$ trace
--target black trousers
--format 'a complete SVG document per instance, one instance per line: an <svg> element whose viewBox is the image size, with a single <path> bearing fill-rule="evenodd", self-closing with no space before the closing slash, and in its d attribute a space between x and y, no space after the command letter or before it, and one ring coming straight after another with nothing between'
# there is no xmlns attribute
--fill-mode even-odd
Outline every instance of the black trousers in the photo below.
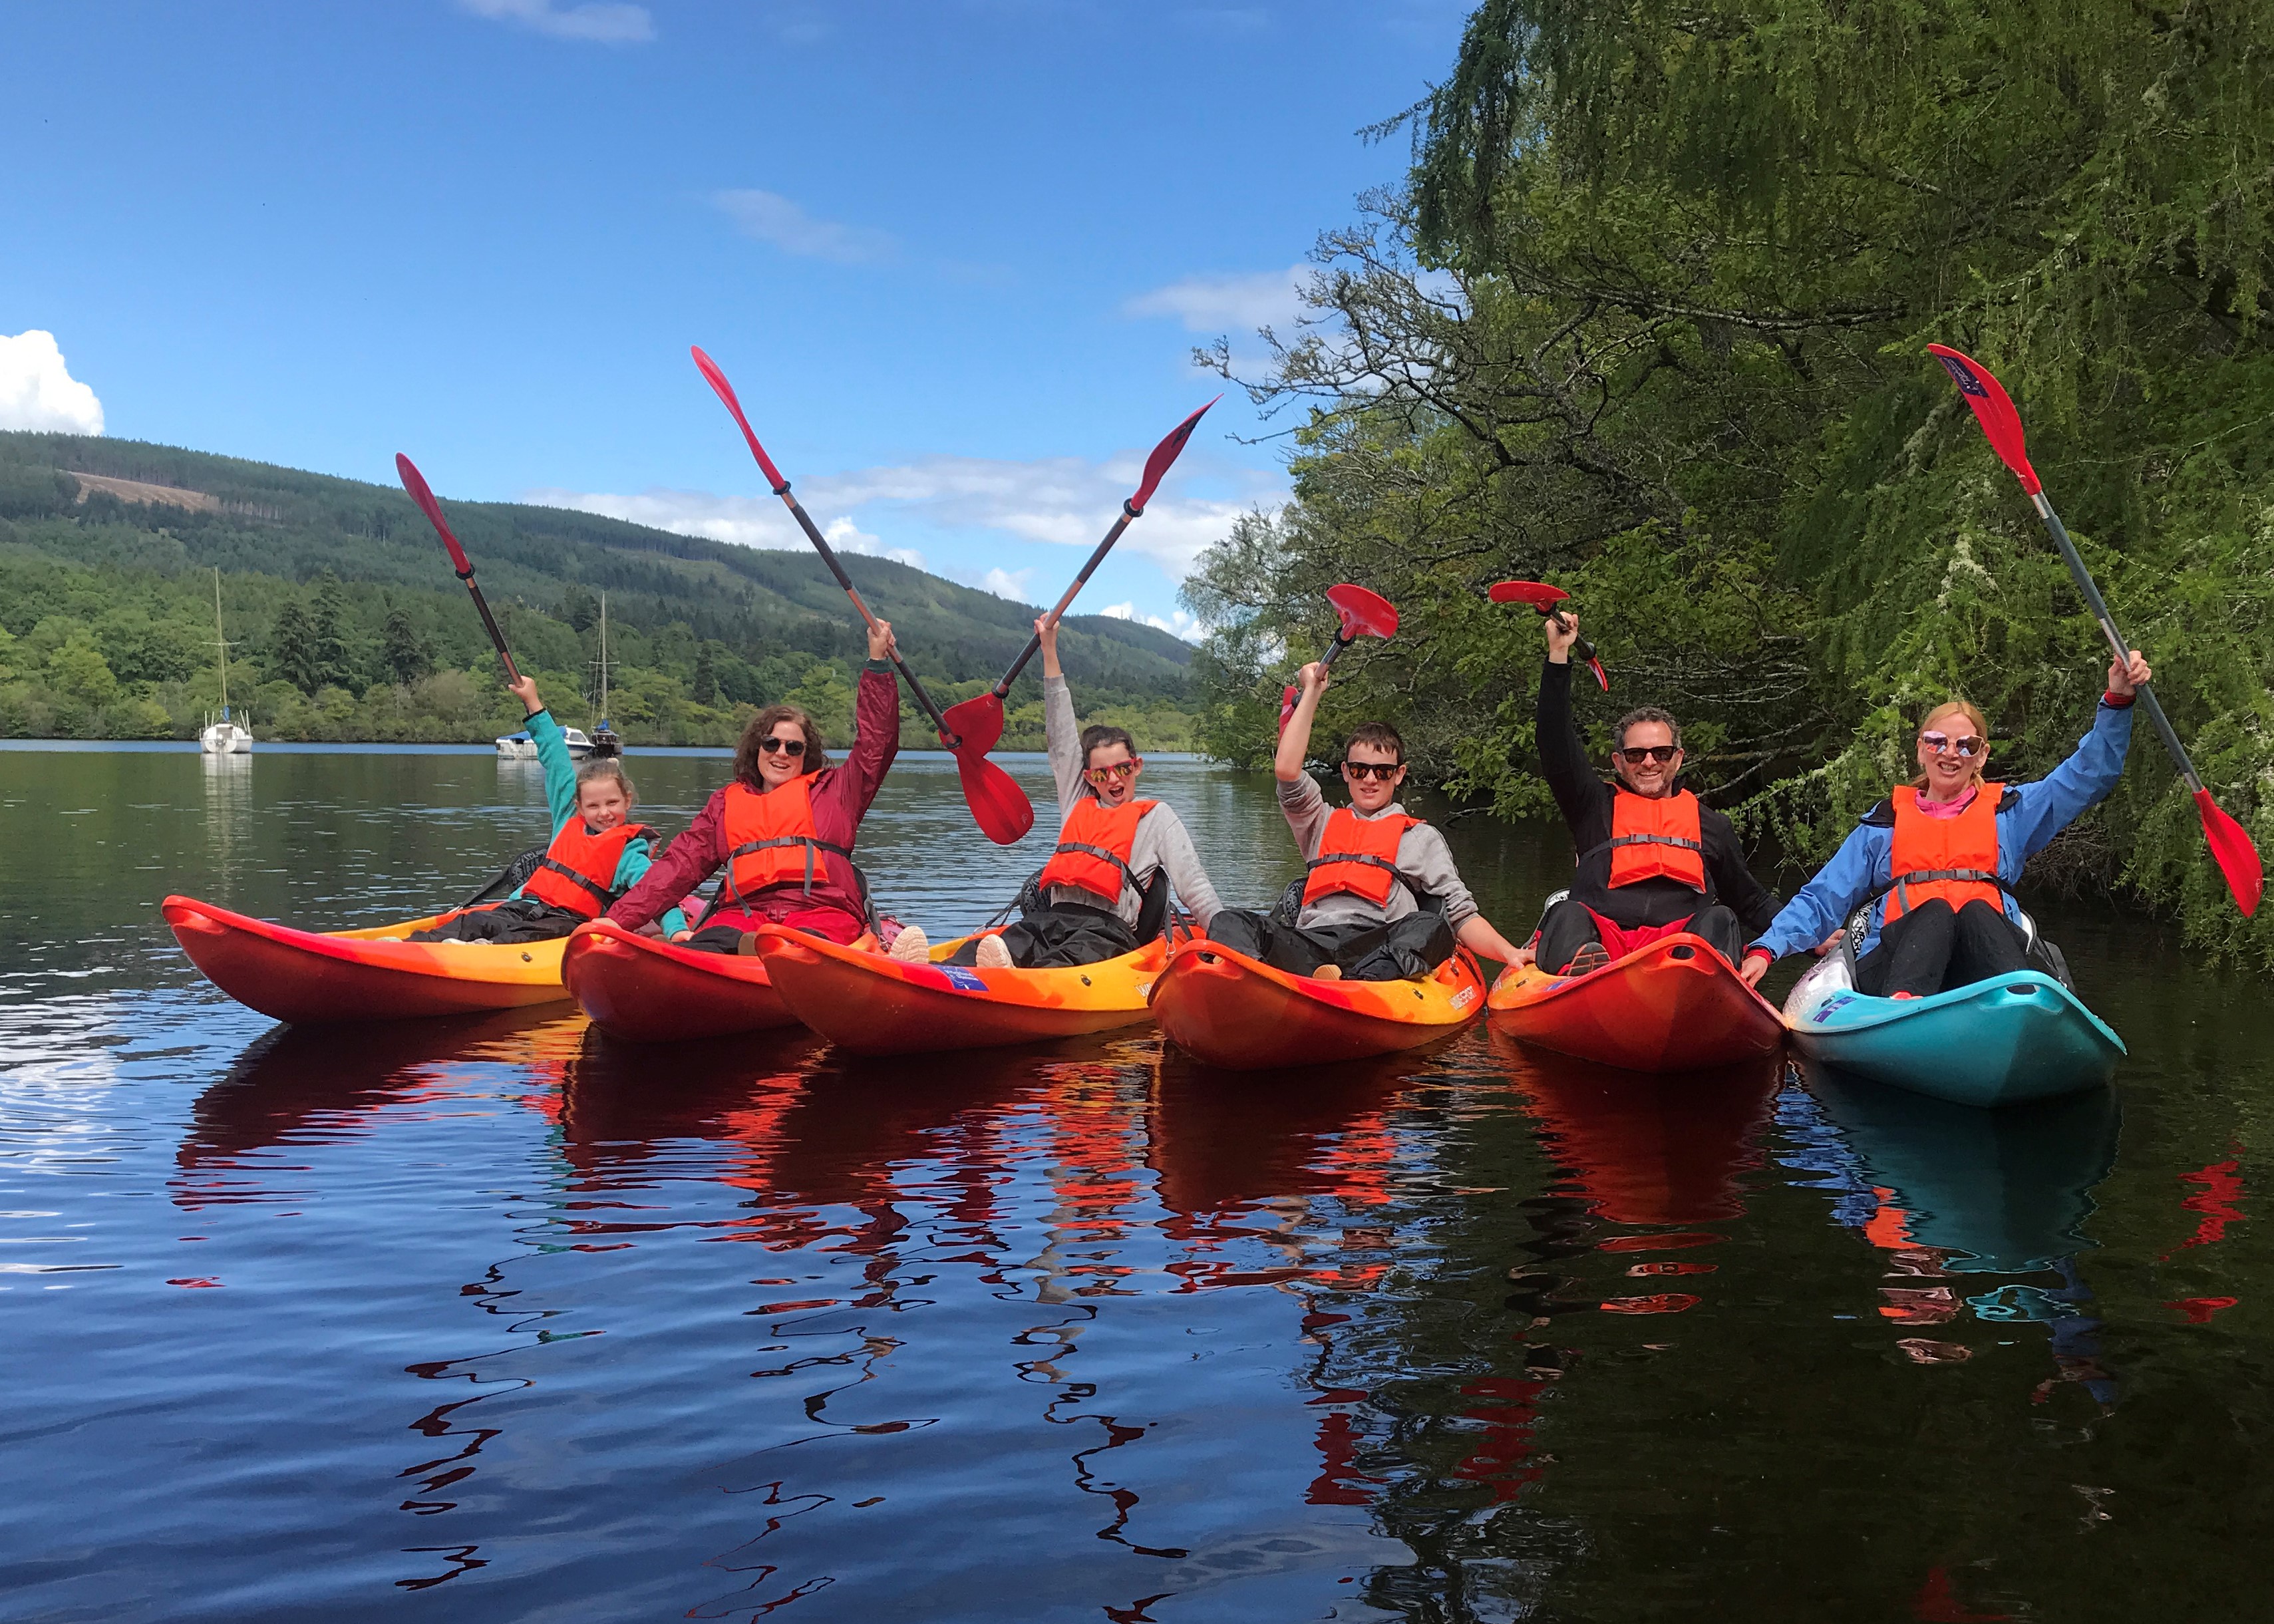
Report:
<svg viewBox="0 0 2274 1624"><path fill-rule="evenodd" d="M407 939L418 942L453 940L513 944L554 939L569 935L583 921L580 916L531 898L509 898L494 906L464 912L430 930L414 933Z"/></svg>
<svg viewBox="0 0 2274 1624"><path fill-rule="evenodd" d="M1935 898L1918 906L1881 929L1878 944L1856 962L1856 990L1881 997L1901 992L1927 996L2002 974L2047 966L2030 962L2022 934L1996 905L1977 899L1954 911L1944 899Z"/></svg>
<svg viewBox="0 0 2274 1624"><path fill-rule="evenodd" d="M1101 962L1134 951L1140 944L1133 929L1111 911L1069 904L1043 906L1005 927L1000 934L1015 966L1023 968L1070 967ZM961 966L975 966L978 937L960 947L948 962Z"/></svg>
<svg viewBox="0 0 2274 1624"><path fill-rule="evenodd" d="M1577 952L1587 943L1600 943L1600 934L1594 916L1578 900L1568 898L1547 910L1541 920L1536 955L1539 966L1552 974L1562 974ZM1683 929L1703 938L1733 965L1740 963L1744 944L1742 924L1728 906L1716 903L1701 909L1688 921Z"/></svg>
<svg viewBox="0 0 2274 1624"><path fill-rule="evenodd" d="M1328 962L1337 965L1350 980L1388 981L1425 976L1454 955L1457 940L1441 911L1426 907L1389 924L1350 922L1302 929L1253 910L1224 910L1215 916L1208 928L1208 938L1236 951L1294 974L1308 975Z"/></svg>

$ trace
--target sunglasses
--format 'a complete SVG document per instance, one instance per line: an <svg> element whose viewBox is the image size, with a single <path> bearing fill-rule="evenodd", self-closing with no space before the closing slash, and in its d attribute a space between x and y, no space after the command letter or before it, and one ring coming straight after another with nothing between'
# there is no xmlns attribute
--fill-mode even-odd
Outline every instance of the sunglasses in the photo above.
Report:
<svg viewBox="0 0 2274 1624"><path fill-rule="evenodd" d="M1921 732L1918 741L1930 751L1939 754L1946 750L1954 750L1962 758L1973 758L1984 748L1984 741L1978 736L1968 735L1954 740L1941 732Z"/></svg>
<svg viewBox="0 0 2274 1624"><path fill-rule="evenodd" d="M1370 778L1385 782L1390 781L1403 769L1403 763L1361 763L1346 760L1341 763L1342 770L1354 782Z"/></svg>
<svg viewBox="0 0 2274 1624"><path fill-rule="evenodd" d="M1624 748L1615 752L1630 766L1639 766L1646 761L1653 761L1661 764L1669 764L1680 751L1680 746L1668 744L1646 747Z"/></svg>
<svg viewBox="0 0 2274 1624"><path fill-rule="evenodd" d="M765 754L784 753L792 757L802 757L806 751L806 742L802 740L785 740L769 735L758 741L760 750Z"/></svg>
<svg viewBox="0 0 2274 1624"><path fill-rule="evenodd" d="M1087 769L1086 775L1090 782L1102 786L1110 782L1125 781L1133 778L1141 767L1141 758L1133 758L1123 762Z"/></svg>

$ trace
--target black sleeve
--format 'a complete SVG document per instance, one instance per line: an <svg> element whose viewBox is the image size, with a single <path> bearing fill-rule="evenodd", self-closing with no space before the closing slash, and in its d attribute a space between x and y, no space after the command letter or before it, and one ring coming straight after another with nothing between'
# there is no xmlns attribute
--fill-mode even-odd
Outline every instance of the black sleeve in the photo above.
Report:
<svg viewBox="0 0 2274 1624"><path fill-rule="evenodd" d="M1535 732L1541 775L1547 783L1575 841L1584 852L1588 844L1591 826L1606 821L1605 805L1610 793L1592 767L1570 703L1570 665L1544 661L1537 697Z"/></svg>
<svg viewBox="0 0 2274 1624"><path fill-rule="evenodd" d="M1739 917L1751 939L1765 933L1779 909L1775 898L1753 876L1745 861L1743 846L1730 821L1722 813L1701 808L1701 831L1706 859L1716 897Z"/></svg>

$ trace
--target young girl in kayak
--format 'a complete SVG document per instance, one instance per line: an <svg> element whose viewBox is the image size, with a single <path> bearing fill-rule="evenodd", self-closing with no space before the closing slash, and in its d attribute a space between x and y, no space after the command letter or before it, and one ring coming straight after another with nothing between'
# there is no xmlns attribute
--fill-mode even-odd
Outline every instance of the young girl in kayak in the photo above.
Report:
<svg viewBox="0 0 2274 1624"><path fill-rule="evenodd" d="M1043 657L1046 741L1063 815L1059 843L1038 877L1044 905L995 935L983 936L958 951L955 960L984 967L1068 966L1099 962L1133 951L1141 944L1136 933L1148 890L1164 874L1180 906L1205 927L1222 906L1178 816L1164 803L1135 799L1134 789L1143 764L1126 730L1104 725L1081 730L1057 649L1058 621L1047 614L1035 621Z"/></svg>
<svg viewBox="0 0 2274 1624"><path fill-rule="evenodd" d="M1981 712L1965 700L1948 701L1928 712L1916 739L1919 776L1871 808L1833 857L1784 908L1747 953L1742 974L1756 986L1775 959L1825 941L1862 905L1877 902L1856 964L1857 991L1896 999L1925 996L2031 966L2011 893L2027 861L2074 819L2111 793L2120 776L2131 735L2133 690L2150 679L2150 666L2135 649L2124 665L2113 664L2092 727L2073 755L2041 781L2010 786L1985 780L1989 737Z"/></svg>
<svg viewBox="0 0 2274 1624"><path fill-rule="evenodd" d="M1284 970L1321 979L1395 980L1425 975L1452 956L1457 943L1507 964L1519 963L1524 955L1483 918L1458 874L1442 832L1406 813L1394 798L1407 772L1401 738L1387 723L1367 723L1354 731L1342 751L1341 771L1352 800L1348 808L1331 809L1305 766L1316 710L1329 678L1326 666L1313 662L1299 672L1300 695L1281 736L1274 764L1280 806L1307 867L1300 908L1292 925L1255 912L1227 909L1208 929L1210 940Z"/></svg>
<svg viewBox="0 0 2274 1624"><path fill-rule="evenodd" d="M840 944L852 944L870 929L865 885L851 859L858 828L898 750L900 711L890 626L879 621L867 633L870 658L860 676L856 695L856 740L843 765L830 765L821 732L804 710L782 703L763 709L745 728L737 748L734 781L714 793L685 833L676 838L641 883L608 910L608 918L622 928L636 930L724 866L728 869L718 898L691 934L674 930L671 937L701 951L749 952L749 935L764 924L787 925ZM922 957L923 933L910 927L893 944L897 957Z"/></svg>
<svg viewBox="0 0 2274 1624"><path fill-rule="evenodd" d="M508 686L528 711L526 725L542 766L554 832L540 866L523 886L501 903L461 913L432 930L414 933L409 940L524 943L563 936L601 913L617 896L635 885L651 869L651 829L629 821L637 796L619 760L590 760L580 769L572 760L560 726L542 703L534 680L525 676ZM675 908L666 917L666 928L684 928Z"/></svg>
<svg viewBox="0 0 2274 1624"><path fill-rule="evenodd" d="M1589 758L1570 704L1571 650L1579 635L1577 618L1568 613L1544 619L1547 650L1538 693L1535 732L1541 773L1555 798L1579 856L1567 897L1544 913L1537 941L1538 964L1556 974L1584 974L1668 935L1684 931L1702 936L1734 965L1747 938L1766 929L1777 911L1774 899L1749 872L1743 847L1728 818L1677 786L1683 759L1678 722L1654 707L1632 711L1613 729L1612 779L1605 782Z"/></svg>

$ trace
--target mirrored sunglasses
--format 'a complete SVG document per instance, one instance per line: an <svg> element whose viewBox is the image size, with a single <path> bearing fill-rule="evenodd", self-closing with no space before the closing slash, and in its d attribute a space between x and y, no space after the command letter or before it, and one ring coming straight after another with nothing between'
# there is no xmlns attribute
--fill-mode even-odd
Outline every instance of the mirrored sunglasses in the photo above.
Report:
<svg viewBox="0 0 2274 1624"><path fill-rule="evenodd" d="M1928 731L1920 733L1919 742L1930 750L1938 754L1953 749L1962 758L1972 758L1980 753L1984 746L1984 741L1975 735L1968 735L1954 739L1940 732Z"/></svg>
<svg viewBox="0 0 2274 1624"><path fill-rule="evenodd" d="M1133 758L1127 761L1088 769L1086 775L1090 782L1100 785L1133 778L1141 766L1141 758Z"/></svg>

